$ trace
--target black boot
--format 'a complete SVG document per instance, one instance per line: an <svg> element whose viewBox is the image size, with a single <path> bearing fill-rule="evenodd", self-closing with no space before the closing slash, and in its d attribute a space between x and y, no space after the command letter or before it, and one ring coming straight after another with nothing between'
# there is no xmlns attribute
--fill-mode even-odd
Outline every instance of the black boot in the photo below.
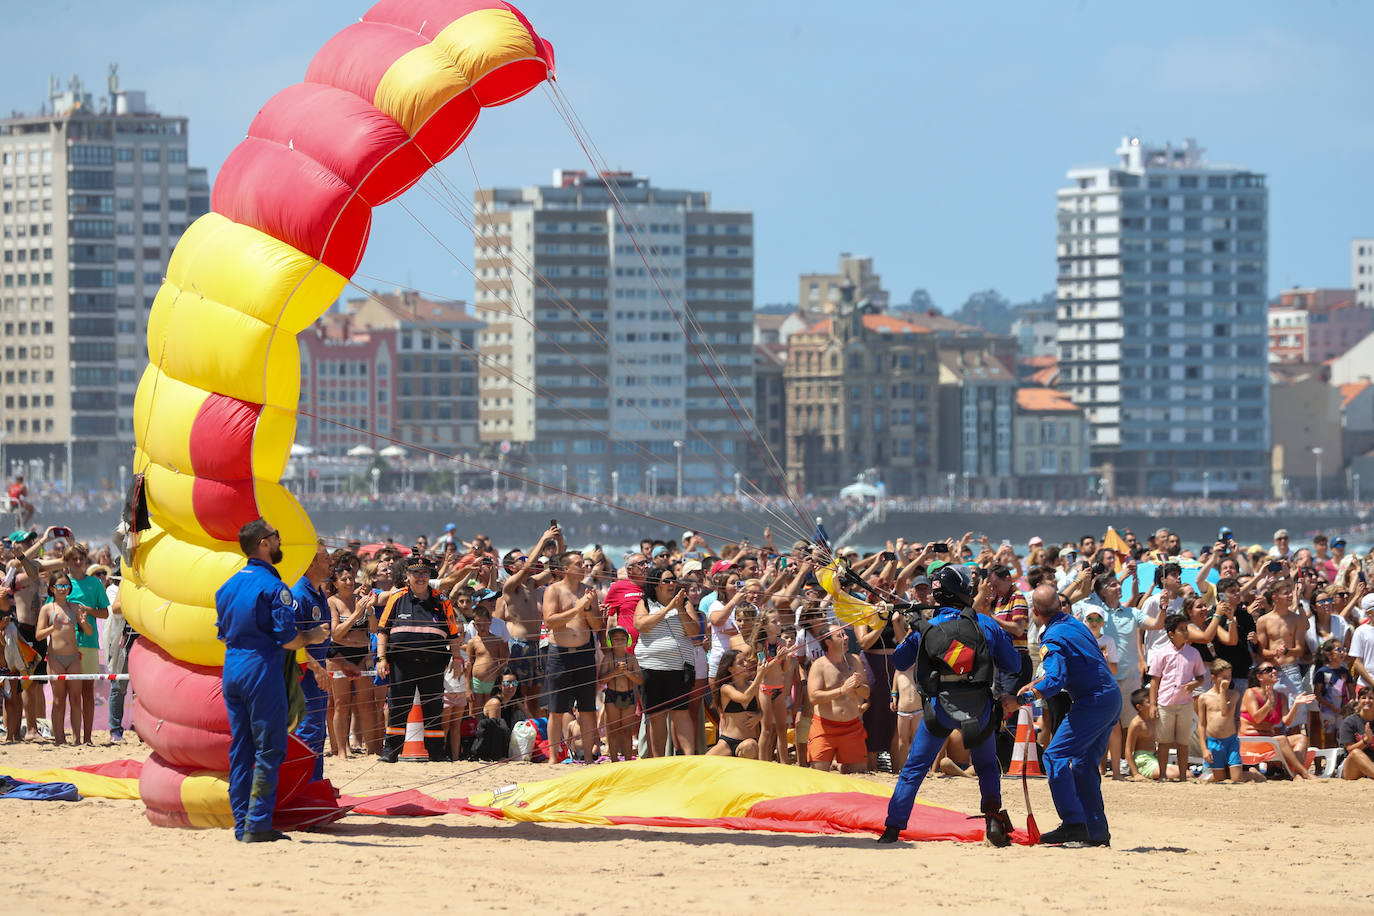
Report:
<svg viewBox="0 0 1374 916"><path fill-rule="evenodd" d="M240 837L240 841L246 843L272 842L279 841L290 841L291 837L287 833L276 830L270 830L259 832L246 832Z"/></svg>
<svg viewBox="0 0 1374 916"><path fill-rule="evenodd" d="M994 847L1003 848L1009 846L1011 842L1011 835L1014 829L1009 816L1003 808L993 812L985 812L985 842Z"/></svg>
<svg viewBox="0 0 1374 916"><path fill-rule="evenodd" d="M1041 836L1041 843L1047 845L1087 845L1090 841L1085 824L1061 824L1060 826L1046 833Z"/></svg>
<svg viewBox="0 0 1374 916"><path fill-rule="evenodd" d="M883 834L879 838L877 842L881 844L891 844L896 843L899 838L900 828L890 825L885 827Z"/></svg>

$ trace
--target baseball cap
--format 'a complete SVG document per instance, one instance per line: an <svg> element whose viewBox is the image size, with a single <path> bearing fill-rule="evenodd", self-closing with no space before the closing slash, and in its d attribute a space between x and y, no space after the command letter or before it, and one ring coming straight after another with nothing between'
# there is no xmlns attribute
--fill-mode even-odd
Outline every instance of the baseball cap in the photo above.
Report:
<svg viewBox="0 0 1374 916"><path fill-rule="evenodd" d="M1330 540L1330 547L1344 547L1347 543L1345 538L1339 536Z"/></svg>
<svg viewBox="0 0 1374 916"><path fill-rule="evenodd" d="M1284 539L1289 539L1289 531L1285 528L1280 528L1275 531L1273 535L1273 540Z"/></svg>
<svg viewBox="0 0 1374 916"><path fill-rule="evenodd" d="M18 529L11 533L7 539L12 543L23 543L37 536L36 532L22 529Z"/></svg>
<svg viewBox="0 0 1374 916"><path fill-rule="evenodd" d="M702 571L702 566L699 560L692 560L683 564L680 571L681 576L693 572Z"/></svg>
<svg viewBox="0 0 1374 916"><path fill-rule="evenodd" d="M444 528L445 532L453 531L457 529L456 523L447 523Z"/></svg>
<svg viewBox="0 0 1374 916"><path fill-rule="evenodd" d="M928 577L923 575L919 575L912 578L911 583L911 587L929 586L930 582Z"/></svg>
<svg viewBox="0 0 1374 916"><path fill-rule="evenodd" d="M1362 611L1369 612L1374 611L1374 594L1365 595L1361 600L1360 607Z"/></svg>
<svg viewBox="0 0 1374 916"><path fill-rule="evenodd" d="M1101 620L1105 620L1104 614L1098 608L1092 608L1085 611L1083 615L1084 620L1095 617Z"/></svg>
<svg viewBox="0 0 1374 916"><path fill-rule="evenodd" d="M684 530L682 534L682 540L684 543L695 536L694 532L690 530Z"/></svg>
<svg viewBox="0 0 1374 916"><path fill-rule="evenodd" d="M607 630L607 639L608 645L611 638L618 634L623 634L628 639L630 636L628 629L622 626L614 625Z"/></svg>
<svg viewBox="0 0 1374 916"><path fill-rule="evenodd" d="M667 548L663 545L660 545L652 549L651 557L655 558L667 552Z"/></svg>
<svg viewBox="0 0 1374 916"><path fill-rule="evenodd" d="M710 569L709 575L714 576L719 573L730 569L733 565L732 561L726 560L718 560Z"/></svg>
<svg viewBox="0 0 1374 916"><path fill-rule="evenodd" d="M483 588L473 594L472 599L474 606L483 602L495 600L501 593L493 589Z"/></svg>
<svg viewBox="0 0 1374 916"><path fill-rule="evenodd" d="M1042 546L1044 542L1040 536L1032 536L1028 542L1028 546L1034 547L1037 546Z"/></svg>

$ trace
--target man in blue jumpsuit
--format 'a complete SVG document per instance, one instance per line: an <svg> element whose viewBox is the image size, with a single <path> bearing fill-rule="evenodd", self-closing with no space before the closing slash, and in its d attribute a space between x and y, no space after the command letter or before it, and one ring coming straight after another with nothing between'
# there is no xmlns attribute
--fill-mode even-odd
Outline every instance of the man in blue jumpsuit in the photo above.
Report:
<svg viewBox="0 0 1374 916"><path fill-rule="evenodd" d="M300 682L306 705L306 715L294 732L316 755L313 780L323 779L323 760L324 744L327 736L328 676L325 665L329 641L306 647L306 673ZM324 624L327 628L330 618L327 599L322 586L331 573L329 552L325 546L318 544L315 558L291 591L296 603L296 620L298 628L310 628Z"/></svg>
<svg viewBox="0 0 1374 916"><path fill-rule="evenodd" d="M981 810L985 815L987 841L996 846L1008 846L1012 827L1001 802L1001 772L990 730L1002 719L992 691L992 679L990 671L986 687L969 692L965 712L971 718L976 716L977 730L985 737L968 747L981 791ZM951 731L961 726L938 701L929 696L923 696L937 721L934 732L923 716L889 804L885 830L879 842L893 843L906 827L920 786ZM936 574L933 593L940 608L931 619L932 629L957 622L965 609L988 601L989 587L985 579L975 592L969 572L962 567L944 566ZM996 669L1014 674L1022 669L1022 659L1006 631L987 613L976 614L976 624ZM893 663L897 670L908 668L919 661L922 637L915 627L894 652ZM1015 704L1009 696L1001 705ZM965 647L971 652L981 647Z"/></svg>
<svg viewBox="0 0 1374 916"><path fill-rule="evenodd" d="M247 565L216 591L217 634L226 647L221 686L231 727L229 795L235 822L235 837L244 842L267 842L290 838L272 827L279 767L285 756L287 741L287 704L284 651L324 641L326 626L303 632L297 628L295 600L274 566L283 559L280 533L261 518L244 525L239 532L239 545L248 559Z"/></svg>
<svg viewBox="0 0 1374 916"><path fill-rule="evenodd" d="M1076 846L1110 846L1110 836L1101 793L1100 765L1122 705L1121 692L1091 631L1081 622L1059 610L1058 596L1052 586L1042 585L1032 593L1032 614L1043 629L1039 638L1043 656L1043 676L1022 690L1022 694L1046 699L1064 691L1074 701L1043 755L1049 787L1062 824L1041 837L1043 843Z"/></svg>

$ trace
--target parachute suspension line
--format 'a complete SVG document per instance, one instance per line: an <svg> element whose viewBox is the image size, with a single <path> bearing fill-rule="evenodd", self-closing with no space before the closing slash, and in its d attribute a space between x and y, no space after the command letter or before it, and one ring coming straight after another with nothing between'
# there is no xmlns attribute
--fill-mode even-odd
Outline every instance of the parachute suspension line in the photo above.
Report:
<svg viewBox="0 0 1374 916"><path fill-rule="evenodd" d="M720 375L724 377L736 400L733 405L720 391L720 387L715 377L711 375L711 368L705 365L700 352L683 323L682 317L674 307L671 298L659 282L657 274L650 264L636 228L624 215L628 207L618 193L613 179L609 180L605 177L604 162L600 165L588 149L587 143L595 144L585 130L585 125L580 132L577 125L581 123L570 103L560 92L549 93L551 99L571 131L580 144L616 207L631 239L665 301L688 341L692 344L694 352L729 408L757 452L757 444L762 444L773 464L763 462L782 492L790 501L805 525L807 520L793 500L790 493L778 478L777 474L773 469L775 464L780 470L781 466L772 452L753 417L749 415L750 423L754 428L757 438L744 426L735 410L736 405L748 413L747 408L730 378L730 374L723 367L709 340L693 316L691 319L711 356ZM691 315L690 306L684 301L682 310Z"/></svg>
<svg viewBox="0 0 1374 916"><path fill-rule="evenodd" d="M504 370L504 375L511 383L537 397L546 398L557 406L596 428L601 421L576 408L563 406L560 398L546 387L540 386L527 376L520 376L512 369L502 365L489 356L485 357L475 348L463 343L450 333L432 324L419 316L394 307L373 293L351 281L351 285L372 300L402 319L415 321L425 327L432 335L449 341L458 349L472 353L478 362L498 370ZM642 456L659 461L658 456L641 447ZM520 461L528 466L531 462ZM513 460L508 455L506 461ZM609 429L603 429L609 435Z"/></svg>
<svg viewBox="0 0 1374 916"><path fill-rule="evenodd" d="M683 527L682 522L662 518L561 487L528 478L518 474L452 455L415 443L352 425L336 418L323 416L306 410L300 410L301 415L372 438L411 448L444 460L450 461L556 493L568 496L661 524L671 527ZM693 528L711 538L726 543L736 543L739 539L723 533ZM742 533L735 529L734 535Z"/></svg>
<svg viewBox="0 0 1374 916"><path fill-rule="evenodd" d="M584 327L604 344L608 357L613 352L610 342L590 320L572 303L560 294L556 286L524 259L524 255L514 252L525 265L516 264L516 269L530 282L546 286L557 303L567 311ZM723 453L707 435L689 424L688 431L701 441L727 465L740 474L741 480L746 480L762 495L763 489L732 460ZM605 387L609 387L607 382L522 313L521 318L542 337L552 343L566 354L581 368ZM784 515L779 514L775 508L759 501L752 494L742 491L745 496L769 512L784 527L805 537L807 531L796 528L796 522ZM430 171L447 193L465 206L473 207L460 192L455 190L437 167ZM461 213L450 210L452 214L480 239L475 225L467 221ZM668 457L656 455L640 447L655 462L668 465ZM476 280L491 292L491 286L476 276L474 271L454 256ZM615 355L615 363L632 374L637 371ZM648 421L654 420L636 403L633 409ZM443 208L448 209L443 202L436 199L421 182L421 189ZM662 394L650 382L644 386L650 394ZM488 311L510 314L494 308Z"/></svg>
<svg viewBox="0 0 1374 916"><path fill-rule="evenodd" d="M569 357L581 369L605 387L609 387L609 383L570 351L532 321L516 303L512 302L516 313L541 337L551 343ZM550 289L557 300L587 328L605 344L609 356L611 348L610 343L575 306L559 294L556 287L545 277L536 271L532 275L523 273L531 282L540 281ZM476 274L475 270L439 239L403 202L399 202L403 210L461 266L480 284L489 292L498 292ZM747 477L736 464L726 457L704 433L695 429L690 430L728 465L741 473L742 480ZM749 496L751 500L757 503L777 518L780 523L791 529L794 523L784 516L778 516L774 509ZM642 446L637 446L655 462L667 465L668 461L667 457L655 455ZM430 196L442 208L449 210L444 203L433 196L421 181L421 190ZM472 231L477 238L474 224L465 222L460 214L449 211ZM634 404L634 409L649 422L654 421L640 406ZM618 363L629 371L635 371L616 359ZM793 529L804 536L806 532L804 529ZM608 436L612 435L608 429ZM755 485L756 489L762 490Z"/></svg>
<svg viewBox="0 0 1374 916"><path fill-rule="evenodd" d="M642 260L649 269L650 276L661 295L711 382L751 444L755 444L754 437L740 418L735 405L740 402L737 396L734 404L725 395L715 374L710 369L695 342L688 333L679 313L662 285L658 273L649 264L638 234L618 195L605 175L604 170L599 167L582 134L570 123L573 133L610 197L619 217ZM773 469L769 466L769 472L800 518L804 526L809 523L809 519L796 503L788 489ZM561 93L553 91L555 99L562 99Z"/></svg>

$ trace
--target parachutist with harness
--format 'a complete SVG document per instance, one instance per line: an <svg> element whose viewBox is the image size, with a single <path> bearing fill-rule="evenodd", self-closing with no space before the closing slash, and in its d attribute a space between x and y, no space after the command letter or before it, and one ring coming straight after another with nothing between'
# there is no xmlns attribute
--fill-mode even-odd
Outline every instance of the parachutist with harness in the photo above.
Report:
<svg viewBox="0 0 1374 916"><path fill-rule="evenodd" d="M989 616L974 609L976 604L987 602L988 590L986 580L975 589L970 573L962 567L944 566L933 576L933 595L940 608L926 621L916 606L906 609L912 631L894 652L894 664L899 670L916 664L915 678L923 703L923 715L889 805L885 831L878 842L891 843L906 828L921 784L951 732L959 729L965 747L969 750L981 791L981 810L985 817L985 838L992 846L1009 846L1012 824L1001 803L1001 774L994 741L990 740L1000 723L1002 710L1016 703L1013 697L994 698L995 671L1020 672L1021 658L1007 633Z"/></svg>

